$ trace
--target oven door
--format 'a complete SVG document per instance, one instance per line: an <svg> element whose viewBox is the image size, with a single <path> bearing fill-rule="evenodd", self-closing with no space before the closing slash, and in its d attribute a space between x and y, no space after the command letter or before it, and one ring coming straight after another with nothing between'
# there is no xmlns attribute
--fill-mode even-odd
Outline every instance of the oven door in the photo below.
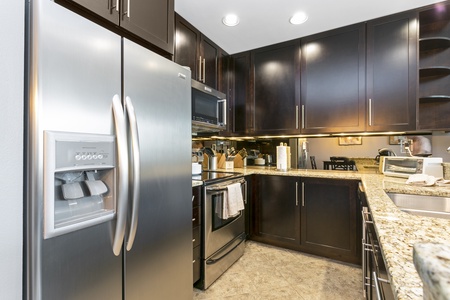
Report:
<svg viewBox="0 0 450 300"><path fill-rule="evenodd" d="M205 258L209 257L241 234L245 232L245 223L244 210L240 211L237 216L225 219L221 219L221 211L227 189L227 185L237 182L241 182L241 191L243 195L244 204L247 204L246 181L242 178L237 180L223 182L219 184L209 186L205 186L204 209L204 229L205 245L204 252Z"/></svg>

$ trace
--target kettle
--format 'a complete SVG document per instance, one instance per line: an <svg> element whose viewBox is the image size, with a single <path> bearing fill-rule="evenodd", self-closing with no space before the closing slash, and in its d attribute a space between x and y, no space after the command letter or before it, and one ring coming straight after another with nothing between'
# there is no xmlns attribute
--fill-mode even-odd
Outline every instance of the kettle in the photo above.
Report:
<svg viewBox="0 0 450 300"><path fill-rule="evenodd" d="M378 164L380 161L380 157L383 156L396 156L395 152L390 149L386 148L380 148L382 149L378 149L378 154L375 158Z"/></svg>

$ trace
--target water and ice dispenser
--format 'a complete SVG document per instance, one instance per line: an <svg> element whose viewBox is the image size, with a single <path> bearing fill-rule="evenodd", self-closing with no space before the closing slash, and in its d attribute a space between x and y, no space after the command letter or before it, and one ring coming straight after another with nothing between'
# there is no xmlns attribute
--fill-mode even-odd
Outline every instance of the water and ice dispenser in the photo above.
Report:
<svg viewBox="0 0 450 300"><path fill-rule="evenodd" d="M49 238L105 222L114 218L116 211L116 166L115 137L111 135L87 134L47 131L44 134L44 238Z"/></svg>

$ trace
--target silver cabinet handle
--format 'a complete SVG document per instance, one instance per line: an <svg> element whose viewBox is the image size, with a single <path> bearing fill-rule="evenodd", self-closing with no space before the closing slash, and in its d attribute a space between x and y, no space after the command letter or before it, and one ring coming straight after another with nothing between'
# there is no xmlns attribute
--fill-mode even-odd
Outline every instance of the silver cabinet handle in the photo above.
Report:
<svg viewBox="0 0 450 300"><path fill-rule="evenodd" d="M125 0L123 0L122 5L123 13L121 15L125 17L130 18L130 1L132 0L127 0L126 4L125 3ZM126 5L126 11L125 9L125 5Z"/></svg>
<svg viewBox="0 0 450 300"><path fill-rule="evenodd" d="M118 188L118 192L116 205L117 217L116 226L112 246L113 253L117 256L120 254L124 238L126 225L127 213L128 183L129 176L128 171L127 133L125 117L119 96L118 95L114 95L112 102L115 130L117 142L118 172L118 178L117 182Z"/></svg>
<svg viewBox="0 0 450 300"><path fill-rule="evenodd" d="M196 240L197 239L192 239L193 244Z"/></svg>
<svg viewBox="0 0 450 300"><path fill-rule="evenodd" d="M372 126L372 99L369 99L369 107L368 111L369 117L369 126Z"/></svg>
<svg viewBox="0 0 450 300"><path fill-rule="evenodd" d="M125 106L129 122L130 129L131 135L131 144L133 167L133 179L132 202L131 219L129 232L126 247L127 251L130 251L133 245L135 238L137 230L138 220L139 204L140 192L140 150L138 130L137 121L135 112L134 107L130 98L126 96L125 102Z"/></svg>
<svg viewBox="0 0 450 300"><path fill-rule="evenodd" d="M298 129L299 125L299 107L297 104L296 109L296 129Z"/></svg>
<svg viewBox="0 0 450 300"><path fill-rule="evenodd" d="M115 8L118 13L119 11L119 0L116 0L116 4Z"/></svg>
<svg viewBox="0 0 450 300"><path fill-rule="evenodd" d="M306 206L305 205L305 184L306 183L302 182L302 207Z"/></svg>
<svg viewBox="0 0 450 300"><path fill-rule="evenodd" d="M202 81L202 59L200 55L199 59L198 74L198 79L201 83Z"/></svg>
<svg viewBox="0 0 450 300"><path fill-rule="evenodd" d="M206 70L205 72L206 66L205 68L206 64L205 57L203 60L203 83L207 82L206 81Z"/></svg>
<svg viewBox="0 0 450 300"><path fill-rule="evenodd" d="M298 182L296 182L296 206L298 206Z"/></svg>
<svg viewBox="0 0 450 300"><path fill-rule="evenodd" d="M193 223L196 219L197 218L192 218Z"/></svg>
<svg viewBox="0 0 450 300"><path fill-rule="evenodd" d="M244 183L244 204L247 204L247 194L248 196L247 191L247 181L244 180L243 185Z"/></svg>
<svg viewBox="0 0 450 300"><path fill-rule="evenodd" d="M305 127L305 105L302 105L302 117L301 115L302 121L302 129L306 128Z"/></svg>

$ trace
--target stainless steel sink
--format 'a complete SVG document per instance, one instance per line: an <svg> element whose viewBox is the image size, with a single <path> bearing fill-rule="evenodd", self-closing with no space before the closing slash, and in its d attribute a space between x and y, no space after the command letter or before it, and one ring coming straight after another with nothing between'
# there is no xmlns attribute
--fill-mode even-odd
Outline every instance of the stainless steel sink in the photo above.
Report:
<svg viewBox="0 0 450 300"><path fill-rule="evenodd" d="M450 219L450 198L448 197L429 196L417 195L402 194L394 193L387 193L396 206L401 210L411 214L424 216L431 217Z"/></svg>

